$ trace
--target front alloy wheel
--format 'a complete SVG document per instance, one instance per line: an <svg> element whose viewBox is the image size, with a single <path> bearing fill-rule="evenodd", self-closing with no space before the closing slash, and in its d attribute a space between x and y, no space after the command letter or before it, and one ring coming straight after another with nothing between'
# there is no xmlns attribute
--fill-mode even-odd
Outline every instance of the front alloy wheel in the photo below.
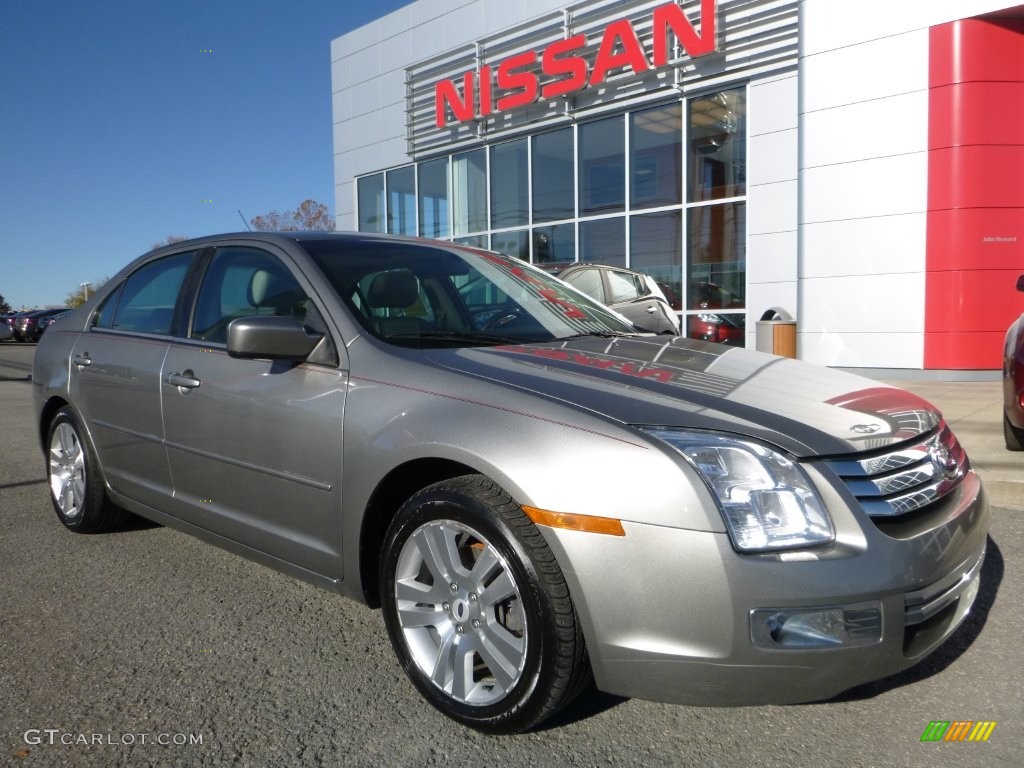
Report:
<svg viewBox="0 0 1024 768"><path fill-rule="evenodd" d="M104 481L94 452L78 422L74 412L68 407L63 407L56 414L49 427L47 443L47 476L52 504L61 522L70 530L83 533L102 532L122 525L128 516L126 512L112 504L107 496Z"/></svg>
<svg viewBox="0 0 1024 768"><path fill-rule="evenodd" d="M454 520L432 520L418 527L404 543L399 554L395 582L395 599L402 635L416 666L436 687L463 705L481 705L499 701L511 692L521 677L526 659L527 640L521 592L507 564L491 543L477 531Z"/></svg>
<svg viewBox="0 0 1024 768"><path fill-rule="evenodd" d="M508 496L482 476L465 476L433 485L413 497L401 508L388 533L382 565L383 609L390 638L405 671L423 695L442 712L459 721L488 732L507 733L528 729L567 704L590 679L583 641L563 576L539 531Z"/></svg>

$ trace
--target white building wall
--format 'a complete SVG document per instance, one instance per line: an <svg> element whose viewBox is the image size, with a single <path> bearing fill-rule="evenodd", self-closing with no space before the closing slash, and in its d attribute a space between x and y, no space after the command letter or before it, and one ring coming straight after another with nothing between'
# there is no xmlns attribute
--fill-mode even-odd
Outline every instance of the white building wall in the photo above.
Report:
<svg viewBox="0 0 1024 768"><path fill-rule="evenodd" d="M748 88L747 215L747 347L755 347L756 322L768 308L779 308L796 317L799 273L797 267L798 231L798 79L794 74L755 81Z"/></svg>
<svg viewBox="0 0 1024 768"><path fill-rule="evenodd" d="M922 368L924 335L927 181L929 27L1007 7L1007 3L988 0L869 0L841 8L832 0L801 0L800 28L799 276L799 357L818 363L851 367Z"/></svg>
<svg viewBox="0 0 1024 768"><path fill-rule="evenodd" d="M331 48L334 127L335 207L337 227L342 230L356 230L354 175L407 163L405 92L405 68L412 64L565 5L561 0L419 0L333 41Z"/></svg>

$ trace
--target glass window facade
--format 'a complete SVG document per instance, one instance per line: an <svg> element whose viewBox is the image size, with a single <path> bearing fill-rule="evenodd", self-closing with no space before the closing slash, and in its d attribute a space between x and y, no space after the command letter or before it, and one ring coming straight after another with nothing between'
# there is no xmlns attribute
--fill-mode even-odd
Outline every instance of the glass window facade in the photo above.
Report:
<svg viewBox="0 0 1024 768"><path fill-rule="evenodd" d="M625 219L621 217L612 217L580 221L580 249L579 260L589 262L614 266L626 266Z"/></svg>
<svg viewBox="0 0 1024 768"><path fill-rule="evenodd" d="M532 201L534 222L549 222L573 218L575 214L575 169L574 132L571 127L532 136Z"/></svg>
<svg viewBox="0 0 1024 768"><path fill-rule="evenodd" d="M651 275L662 290L674 310L682 311L682 266L683 262L682 233L682 213L680 209L630 216L630 268Z"/></svg>
<svg viewBox="0 0 1024 768"><path fill-rule="evenodd" d="M682 319L689 336L745 345L746 255L746 88L737 87L633 110L357 178L357 219L360 231L414 233L502 251L534 263L585 261L634 269L652 275Z"/></svg>
<svg viewBox="0 0 1024 768"><path fill-rule="evenodd" d="M575 261L576 249L576 228L574 222L546 226L533 227L533 263L541 263L570 262Z"/></svg>
<svg viewBox="0 0 1024 768"><path fill-rule="evenodd" d="M611 117L580 125L578 130L579 140L579 208L581 215L620 211L624 209L625 199L625 148L624 115Z"/></svg>
<svg viewBox="0 0 1024 768"><path fill-rule="evenodd" d="M682 194L682 103L674 103L632 113L630 117L630 200L632 209L679 204Z"/></svg>
<svg viewBox="0 0 1024 768"><path fill-rule="evenodd" d="M415 166L407 166L387 172L387 201L388 232L410 235L416 234L416 217Z"/></svg>
<svg viewBox="0 0 1024 768"><path fill-rule="evenodd" d="M418 169L418 191L417 195L419 220L418 229L420 236L441 239L449 237L449 199L448 184L449 164L448 157L419 164Z"/></svg>
<svg viewBox="0 0 1024 768"><path fill-rule="evenodd" d="M523 226L529 224L527 138L495 145L490 148L490 220L492 229Z"/></svg>
<svg viewBox="0 0 1024 768"><path fill-rule="evenodd" d="M357 184L358 214L358 223L359 231L378 233L386 232L384 184L384 173L377 173L359 178Z"/></svg>
<svg viewBox="0 0 1024 768"><path fill-rule="evenodd" d="M453 235L464 236L472 232L479 232L487 229L487 177L486 154L482 149L455 155L452 160Z"/></svg>

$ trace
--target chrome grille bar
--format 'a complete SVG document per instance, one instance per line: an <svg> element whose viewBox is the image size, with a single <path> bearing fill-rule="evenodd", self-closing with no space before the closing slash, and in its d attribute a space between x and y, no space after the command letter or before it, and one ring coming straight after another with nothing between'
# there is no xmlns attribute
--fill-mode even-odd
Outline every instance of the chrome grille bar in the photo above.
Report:
<svg viewBox="0 0 1024 768"><path fill-rule="evenodd" d="M857 498L867 513L873 517L896 517L917 511L942 498L957 486L969 468L968 457L944 421L936 431L896 450L860 457L832 461L828 464Z"/></svg>

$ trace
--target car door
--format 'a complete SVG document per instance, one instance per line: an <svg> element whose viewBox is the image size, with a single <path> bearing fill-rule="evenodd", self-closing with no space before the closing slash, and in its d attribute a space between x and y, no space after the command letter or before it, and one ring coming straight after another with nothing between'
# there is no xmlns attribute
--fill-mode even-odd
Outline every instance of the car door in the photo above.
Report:
<svg viewBox="0 0 1024 768"><path fill-rule="evenodd" d="M154 507L165 508L172 491L164 445L160 400L160 376L169 341L174 335L177 319L182 316L181 298L186 277L198 254L194 250L151 260L132 272L105 298L93 315L89 330L80 334L72 351L69 382L71 400L87 424L105 476L113 491Z"/></svg>
<svg viewBox="0 0 1024 768"><path fill-rule="evenodd" d="M212 255L198 291L188 338L170 345L164 364L161 385L168 456L175 495L175 514L188 522L266 554L323 575L340 577L340 497L343 415L347 377L320 310L293 270L276 254L249 245L218 248ZM309 361L298 364L233 358L226 353L227 326L232 319L265 314L290 315L326 334Z"/></svg>
<svg viewBox="0 0 1024 768"><path fill-rule="evenodd" d="M660 301L652 294L641 274L623 270L606 269L602 270L605 281L605 289L608 305L625 316L635 324L644 329L654 332L669 330L665 326L665 312Z"/></svg>

